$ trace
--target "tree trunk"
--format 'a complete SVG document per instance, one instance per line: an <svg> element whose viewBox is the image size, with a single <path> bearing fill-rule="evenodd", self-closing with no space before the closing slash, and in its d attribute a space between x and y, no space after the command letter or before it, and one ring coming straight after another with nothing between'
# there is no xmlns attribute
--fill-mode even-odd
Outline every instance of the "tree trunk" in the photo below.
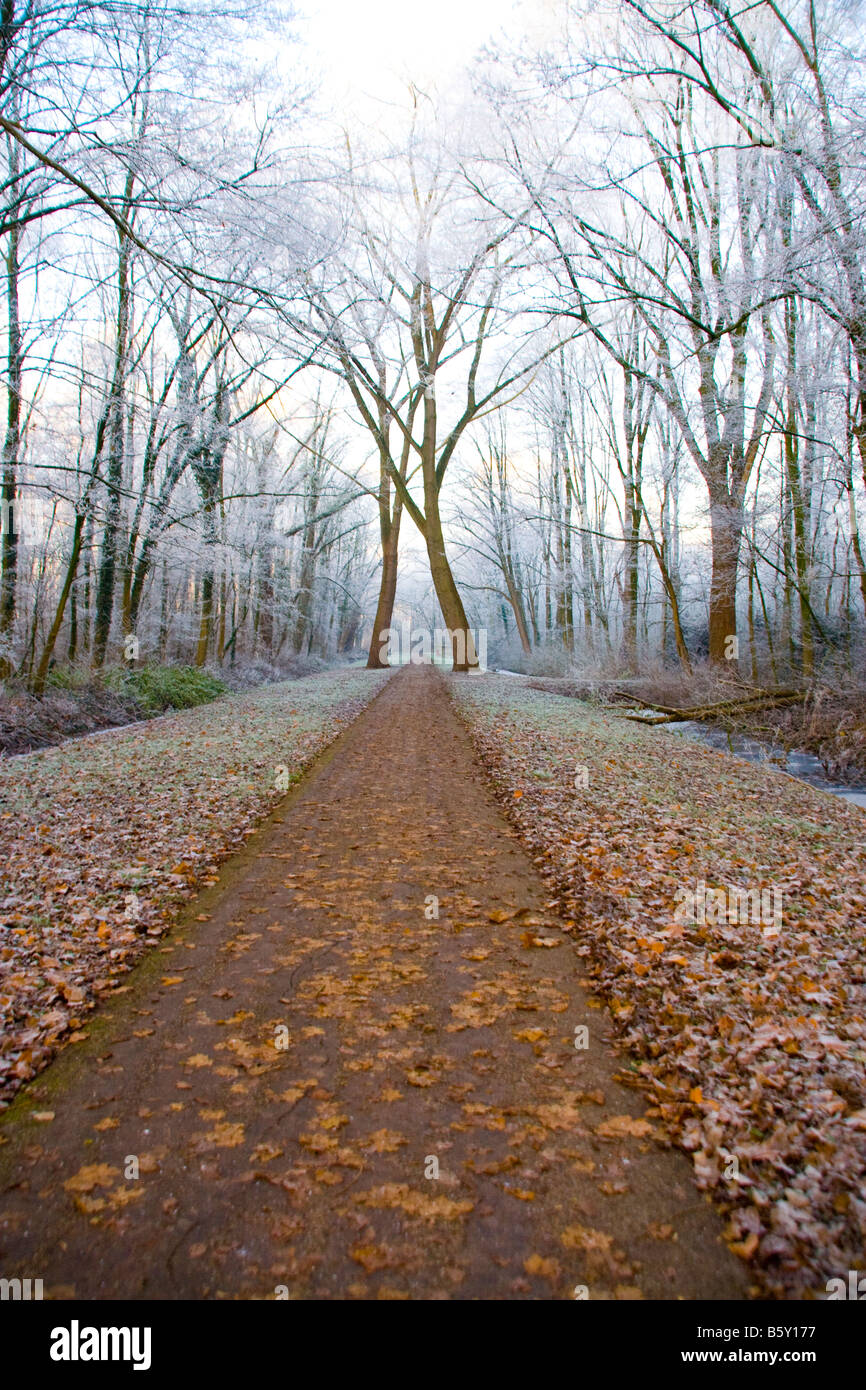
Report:
<svg viewBox="0 0 866 1390"><path fill-rule="evenodd" d="M213 609L214 575L210 568L203 577L201 587L201 607L198 639L195 657L195 663L196 667L202 667L206 664L211 633Z"/></svg>
<svg viewBox="0 0 866 1390"><path fill-rule="evenodd" d="M438 492L428 488L425 480L425 503L426 523L424 535L433 583L444 621L450 635L452 654L453 671L464 672L479 665L473 636L469 628L462 600L447 557L438 505Z"/></svg>
<svg viewBox="0 0 866 1390"><path fill-rule="evenodd" d="M473 636L469 628L464 607L446 553L440 525L438 532L427 538L427 550L434 587L446 627L449 631L452 651L452 666L454 671L465 672L479 665ZM428 528L430 519L428 513Z"/></svg>
<svg viewBox="0 0 866 1390"><path fill-rule="evenodd" d="M223 573L220 580L219 614L217 640L217 659L221 663L224 657L225 651L226 629L226 616L228 592L226 575Z"/></svg>
<svg viewBox="0 0 866 1390"><path fill-rule="evenodd" d="M94 633L92 664L96 668L103 666L110 632L114 601L121 513L121 490L123 482L124 432L124 412L123 408L129 329L131 287L129 278L131 250L128 238L121 233L118 266L118 304L113 374L109 402L109 458L106 482L108 494L101 555L96 589ZM126 212L130 204L134 175L130 172L127 177L123 206Z"/></svg>
<svg viewBox="0 0 866 1390"><path fill-rule="evenodd" d="M796 569L800 623L802 672L804 676L811 677L814 665L814 644L811 611L809 601L810 555L809 478L802 475L798 426L797 377L797 312L793 298L789 296L785 304L785 321L788 356L787 367L787 415L784 434L784 457L792 510L794 559ZM804 436L808 439L810 432L808 420Z"/></svg>
<svg viewBox="0 0 866 1390"><path fill-rule="evenodd" d="M83 514L79 513L76 517L73 533L73 541L63 584L56 608L54 618L43 648L39 664L31 682L31 688L34 694L39 695L43 693L55 646L62 625L67 603L76 575L81 554L85 519Z"/></svg>
<svg viewBox="0 0 866 1390"><path fill-rule="evenodd" d="M162 578L160 598L160 613L158 647L160 662L165 662L169 627L169 594L168 565L165 559L162 565Z"/></svg>
<svg viewBox="0 0 866 1390"><path fill-rule="evenodd" d="M742 512L730 496L717 494L711 501L712 561L709 620L709 658L711 663L720 664L732 659L732 652L736 652L736 642L730 641L737 636L737 581L743 522Z"/></svg>
<svg viewBox="0 0 866 1390"><path fill-rule="evenodd" d="M750 562L748 572L748 603L747 612L752 684L758 686L759 676L754 617L754 580L756 563L753 556Z"/></svg>
<svg viewBox="0 0 866 1390"><path fill-rule="evenodd" d="M628 670L635 670L637 666L638 647L637 638L637 618L639 602L639 537L641 521L641 512L637 506L631 481L627 481L626 486L624 529L626 547L624 583L622 587L623 599L623 619L624 653Z"/></svg>
<svg viewBox="0 0 866 1390"><path fill-rule="evenodd" d="M8 322L7 337L7 424L3 449L2 501L2 527L0 531L0 642L5 646L11 638L15 624L18 569L18 528L15 510L20 449L21 385L23 355L19 310L18 285L20 230L16 222L10 229L6 263L7 305ZM0 652L0 676L11 674L12 666L7 655ZM13 173L17 165L19 146L13 142Z"/></svg>
<svg viewBox="0 0 866 1390"><path fill-rule="evenodd" d="M517 585L510 563L507 567L503 567L504 576L508 591L510 606L514 615L516 626L524 654L530 654L532 650L522 596Z"/></svg>
<svg viewBox="0 0 866 1390"><path fill-rule="evenodd" d="M216 527L216 496L212 492L204 500L203 526L205 545L205 572L202 578L199 634L195 658L195 665L200 668L206 664L211 639L213 623L213 603L215 584L215 552L218 538Z"/></svg>
<svg viewBox="0 0 866 1390"><path fill-rule="evenodd" d="M395 519L390 525L387 539L383 539L382 549L383 563L377 608L366 665L368 669L383 669L390 663L382 659L382 648L385 644L387 634L391 627L398 575L398 561L400 514L398 501L395 505Z"/></svg>

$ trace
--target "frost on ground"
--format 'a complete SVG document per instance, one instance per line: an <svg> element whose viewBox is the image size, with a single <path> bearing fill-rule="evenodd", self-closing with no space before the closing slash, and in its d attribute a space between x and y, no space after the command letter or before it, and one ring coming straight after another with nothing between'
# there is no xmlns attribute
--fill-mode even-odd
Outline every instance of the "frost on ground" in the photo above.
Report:
<svg viewBox="0 0 866 1390"><path fill-rule="evenodd" d="M866 1220L866 824L863 812L791 779L595 712L588 707L491 676L469 683L455 679L451 690L501 798L552 884L592 983L604 994L631 1058L624 1077L641 1088L667 1133L692 1154L697 1181L728 1214L728 1243L750 1265L766 1294L791 1297L823 1295L827 1279L864 1267ZM742 921L730 889L777 890L781 921ZM678 908L699 885L726 891L727 912L708 905L705 922L684 920Z"/></svg>
<svg viewBox="0 0 866 1390"><path fill-rule="evenodd" d="M380 689L388 673L342 671L261 688L129 729L104 733L0 764L0 1107L46 1064L61 1043L81 1037L86 1016L101 996L115 989L146 944L160 940L180 902L213 879L220 861L237 848L320 750L336 736Z"/></svg>

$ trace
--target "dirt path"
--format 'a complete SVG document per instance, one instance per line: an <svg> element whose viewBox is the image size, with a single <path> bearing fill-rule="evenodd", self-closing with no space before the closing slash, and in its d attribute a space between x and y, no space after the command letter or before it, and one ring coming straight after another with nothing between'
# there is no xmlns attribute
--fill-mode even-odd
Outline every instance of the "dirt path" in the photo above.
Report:
<svg viewBox="0 0 866 1390"><path fill-rule="evenodd" d="M652 1141L637 1093L612 1080L622 1060L607 1040L608 1016L580 985L580 962L560 924L544 912L544 888L485 786L439 677L427 668L400 671L339 743L333 756L292 795L165 941L132 975L127 990L11 1108L0 1127L0 1275L43 1278L47 1296L89 1298L274 1298L278 1287L292 1298L570 1298L581 1284L592 1298L742 1298L748 1276L720 1239L721 1223L694 1187L686 1159Z"/></svg>

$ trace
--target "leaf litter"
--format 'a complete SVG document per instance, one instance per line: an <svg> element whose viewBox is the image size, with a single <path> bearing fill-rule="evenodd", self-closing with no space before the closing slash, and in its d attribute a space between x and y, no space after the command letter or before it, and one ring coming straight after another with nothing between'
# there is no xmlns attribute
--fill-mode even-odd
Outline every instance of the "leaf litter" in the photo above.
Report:
<svg viewBox="0 0 866 1390"><path fill-rule="evenodd" d="M827 1279L862 1266L866 1217L866 829L861 812L799 782L698 746L684 747L664 732L645 732L578 703L491 676L470 684L451 681L451 691L501 803L556 894L550 904L568 919L575 951L585 959L586 980L608 1003L622 1043L632 1057L620 1078L644 1091L652 1122L692 1156L696 1181L726 1214L728 1246L749 1265L762 1291L776 1297L821 1296ZM727 892L758 889L779 894L780 917L707 911L705 922L676 909L699 884ZM597 1131L612 1138L651 1127L628 1116L607 1120Z"/></svg>
<svg viewBox="0 0 866 1390"><path fill-rule="evenodd" d="M340 671L264 687L136 726L87 737L0 764L0 1108L6 1107L19 1087L40 1072L61 1045L87 1036L80 1026L103 997L122 986L122 978L147 947L158 944L182 903L215 877L220 863L240 846L314 758L374 697L389 673ZM167 989L182 986L183 976L173 974L161 981Z"/></svg>

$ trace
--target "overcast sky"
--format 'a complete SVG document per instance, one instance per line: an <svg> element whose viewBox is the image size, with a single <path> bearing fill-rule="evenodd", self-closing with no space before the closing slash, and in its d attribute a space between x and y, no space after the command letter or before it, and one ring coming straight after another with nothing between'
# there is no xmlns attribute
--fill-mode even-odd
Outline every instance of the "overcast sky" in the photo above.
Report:
<svg viewBox="0 0 866 1390"><path fill-rule="evenodd" d="M460 72L484 43L495 38L504 27L512 38L528 34L536 39L548 31L563 0L415 0L303 0L299 0L299 33L315 52L318 65L334 80L334 100L351 105L367 96L384 102L405 100L406 81L446 83Z"/></svg>

